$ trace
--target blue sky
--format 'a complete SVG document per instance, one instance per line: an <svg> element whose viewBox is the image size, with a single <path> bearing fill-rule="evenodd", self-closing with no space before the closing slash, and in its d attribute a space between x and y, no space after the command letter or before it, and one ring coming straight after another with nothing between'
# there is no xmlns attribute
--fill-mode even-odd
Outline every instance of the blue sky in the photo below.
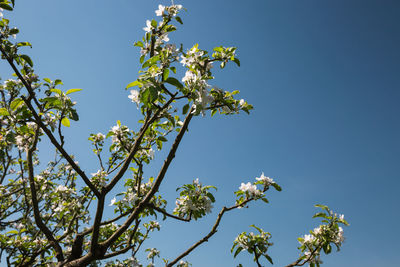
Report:
<svg viewBox="0 0 400 267"><path fill-rule="evenodd" d="M344 215L351 225L345 228L346 241L340 252L323 257L324 266L398 266L399 206L400 98L400 23L398 17L400 6L399 1L357 0L315 1L240 1L204 0L200 1L174 1L188 9L181 16L184 23L169 39L188 48L197 42L202 49L210 50L220 45L237 47L242 67L229 66L222 72L216 69L214 84L228 90L241 90L240 96L256 107L251 115L196 117L178 152L161 190L169 201L169 208L173 210L176 187L199 177L203 183L218 186L217 199L213 214L190 225L167 221L162 223L162 231L155 234L144 247L156 247L161 250L161 257L171 259L209 231L220 208L234 202L234 194L241 182L251 181L262 172L274 178L283 188L282 192L268 192L270 204L253 203L250 208L227 214L222 221L220 231L208 242L187 258L195 266L236 266L239 262L246 266L253 266L250 256L243 253L234 261L229 250L237 233L250 230L249 225L253 223L271 233L274 245L269 252L278 267L296 260L298 239L319 223L310 217L317 211L313 204L321 203ZM15 12L6 15L21 30L16 40L32 42L33 49L29 51L40 77L59 78L65 83L62 89L83 88L75 97L81 120L66 131L68 148L88 173L97 171L96 161L86 137L91 133L106 132L119 120L132 129L137 129L138 111L123 88L137 77L139 51L131 44L142 37L146 19L155 17L154 11L159 3L168 5L169 1L101 1L89 0L83 1L17 0ZM164 153L157 153L155 164L148 167L147 172L152 176L162 162ZM0 74L3 79L9 78L10 69L3 61L0 65ZM40 149L45 157L49 150L45 143Z"/></svg>

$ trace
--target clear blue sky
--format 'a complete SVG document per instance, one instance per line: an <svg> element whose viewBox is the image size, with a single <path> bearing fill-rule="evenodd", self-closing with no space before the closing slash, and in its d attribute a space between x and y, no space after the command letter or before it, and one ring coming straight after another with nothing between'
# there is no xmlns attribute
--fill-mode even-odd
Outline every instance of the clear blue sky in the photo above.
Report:
<svg viewBox="0 0 400 267"><path fill-rule="evenodd" d="M208 242L187 258L195 266L234 266L240 262L245 266L253 266L250 256L243 253L234 261L229 251L233 240L240 231L248 231L253 223L272 234L274 245L269 252L278 267L289 263L297 258L297 238L315 227L318 221L311 218L316 210L313 205L319 203L326 204L339 213L343 213L351 225L345 229L346 242L340 252L323 257L324 266L398 266L399 237L400 137L400 74L400 2L395 0L275 1L204 0L200 1L174 1L189 9L181 15L185 24L170 36L171 41L189 48L196 42L204 49L211 49L215 46L237 46L242 67L230 66L223 72L217 71L214 84L225 89L242 91L240 96L256 107L251 115L204 117L195 118L161 189L167 196L171 211L174 206L175 188L197 177L205 184L218 186L217 199L213 214L192 224L162 222L162 231L155 234L144 247L157 247L165 258L171 259L209 231L221 206L234 203L233 193L243 181L251 181L263 171L281 184L283 192L269 192L270 204L254 203L250 209L234 211L223 218L220 231ZM61 78L65 83L62 89L83 88L75 97L81 120L67 131L67 146L87 173L97 171L96 161L87 138L90 133L107 132L118 120L136 130L139 113L123 88L137 77L139 51L131 45L142 36L146 19L154 18L158 3L168 5L169 1L135 0L95 1L16 0L16 9L11 16L13 24L22 30L17 40L32 42L33 49L29 51L40 77ZM164 154L157 152L155 165L146 169L150 175L156 173ZM9 68L3 61L0 65L0 74L3 79L8 79ZM41 152L46 153L47 147L42 145Z"/></svg>

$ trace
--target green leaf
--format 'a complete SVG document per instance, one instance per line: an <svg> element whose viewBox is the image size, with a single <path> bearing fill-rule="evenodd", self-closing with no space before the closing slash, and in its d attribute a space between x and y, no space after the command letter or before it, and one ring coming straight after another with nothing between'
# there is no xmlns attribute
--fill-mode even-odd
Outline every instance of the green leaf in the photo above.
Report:
<svg viewBox="0 0 400 267"><path fill-rule="evenodd" d="M20 32L19 31L17 28L13 28L9 30L11 31L8 33L12 34L16 34Z"/></svg>
<svg viewBox="0 0 400 267"><path fill-rule="evenodd" d="M43 80L50 84L53 82L48 78L43 78Z"/></svg>
<svg viewBox="0 0 400 267"><path fill-rule="evenodd" d="M240 63L239 59L235 58L233 60L240 68Z"/></svg>
<svg viewBox="0 0 400 267"><path fill-rule="evenodd" d="M163 142L167 142L168 140L163 136L159 136L157 139Z"/></svg>
<svg viewBox="0 0 400 267"><path fill-rule="evenodd" d="M181 89L184 87L176 78L170 77L164 81L166 82L177 87Z"/></svg>
<svg viewBox="0 0 400 267"><path fill-rule="evenodd" d="M167 79L169 76L169 69L165 69L163 73L163 80L167 80Z"/></svg>
<svg viewBox="0 0 400 267"><path fill-rule="evenodd" d="M262 201L266 203L270 203L269 202L267 198L261 198Z"/></svg>
<svg viewBox="0 0 400 267"><path fill-rule="evenodd" d="M329 210L328 206L319 204L316 204L315 207L318 207L324 210L329 211Z"/></svg>
<svg viewBox="0 0 400 267"><path fill-rule="evenodd" d="M146 89L140 94L141 102L143 102L143 104L148 106L148 105L156 100L158 96L157 89L154 87L150 87Z"/></svg>
<svg viewBox="0 0 400 267"><path fill-rule="evenodd" d="M70 127L70 120L66 117L64 117L61 121L62 125L64 125L66 127Z"/></svg>
<svg viewBox="0 0 400 267"><path fill-rule="evenodd" d="M215 202L215 198L211 193L207 193L207 196L210 198L211 202L215 203L213 202Z"/></svg>
<svg viewBox="0 0 400 267"><path fill-rule="evenodd" d="M189 104L185 104L187 105L184 105L182 113L185 114L187 113L189 108Z"/></svg>
<svg viewBox="0 0 400 267"><path fill-rule="evenodd" d="M268 255L266 254L264 255L267 260L272 264L273 264L272 258Z"/></svg>
<svg viewBox="0 0 400 267"><path fill-rule="evenodd" d="M60 95L62 95L62 91L60 89L54 88L52 89L50 89L50 91L56 93Z"/></svg>
<svg viewBox="0 0 400 267"><path fill-rule="evenodd" d="M213 50L217 52L223 52L223 48L221 47L215 47Z"/></svg>
<svg viewBox="0 0 400 267"><path fill-rule="evenodd" d="M172 73L176 74L176 67L170 67L170 69L174 72Z"/></svg>
<svg viewBox="0 0 400 267"><path fill-rule="evenodd" d="M224 62L223 61L220 65L220 68L223 69L225 67L226 63Z"/></svg>
<svg viewBox="0 0 400 267"><path fill-rule="evenodd" d="M138 41L134 43L134 46L142 47L145 45L140 41Z"/></svg>
<svg viewBox="0 0 400 267"><path fill-rule="evenodd" d="M23 104L24 101L22 99L18 98L16 99L15 99L11 102L10 107L12 110L16 110L19 106Z"/></svg>
<svg viewBox="0 0 400 267"><path fill-rule="evenodd" d="M145 55L142 55L140 58L140 63L142 64L145 58Z"/></svg>
<svg viewBox="0 0 400 267"><path fill-rule="evenodd" d="M126 87L126 89L136 86L140 86L142 84L140 82L136 80L136 81L129 83Z"/></svg>
<svg viewBox="0 0 400 267"><path fill-rule="evenodd" d="M316 213L315 216L314 214L312 218L322 217L323 218L327 218L327 215L325 213L321 212L318 212L320 213Z"/></svg>
<svg viewBox="0 0 400 267"><path fill-rule="evenodd" d="M243 249L244 248L240 247L235 251L234 258L236 258L236 257Z"/></svg>
<svg viewBox="0 0 400 267"><path fill-rule="evenodd" d="M5 3L0 3L0 8L2 8L9 11L12 11L14 9L12 7Z"/></svg>
<svg viewBox="0 0 400 267"><path fill-rule="evenodd" d="M176 16L175 18L180 24L184 24L183 23L180 17L178 16Z"/></svg>
<svg viewBox="0 0 400 267"><path fill-rule="evenodd" d="M27 42L19 42L18 44L17 42L17 47L29 46L32 47L31 43Z"/></svg>
<svg viewBox="0 0 400 267"><path fill-rule="evenodd" d="M155 64L156 64L156 63L160 58L160 56L156 55L158 56L154 56L146 61L142 66L142 68L150 67L151 66Z"/></svg>
<svg viewBox="0 0 400 267"><path fill-rule="evenodd" d="M0 115L3 116L9 116L10 115L8 111L6 111L8 110L4 108L0 108Z"/></svg>
<svg viewBox="0 0 400 267"><path fill-rule="evenodd" d="M276 183L272 183L271 185L278 191L282 191L281 187Z"/></svg>
<svg viewBox="0 0 400 267"><path fill-rule="evenodd" d="M60 85L62 85L63 84L61 80L60 79L56 79L54 82L55 86Z"/></svg>
<svg viewBox="0 0 400 267"><path fill-rule="evenodd" d="M157 27L157 21L153 19L151 22L151 26L155 28Z"/></svg>
<svg viewBox="0 0 400 267"><path fill-rule="evenodd" d="M67 90L66 95L76 92L81 91L83 90L79 88L73 88L75 89L71 89Z"/></svg>
<svg viewBox="0 0 400 267"><path fill-rule="evenodd" d="M8 232L6 233L8 234L16 234L20 233L16 230L12 230Z"/></svg>
<svg viewBox="0 0 400 267"><path fill-rule="evenodd" d="M79 120L79 116L75 109L71 109L70 112L71 114L70 119L75 120L73 121L77 121Z"/></svg>
<svg viewBox="0 0 400 267"><path fill-rule="evenodd" d="M330 254L330 253L332 249L330 244L328 243L326 243L323 247L323 249L326 254Z"/></svg>
<svg viewBox="0 0 400 267"><path fill-rule="evenodd" d="M20 55L20 58L24 59L26 63L30 65L32 67L33 67L33 63L31 59L28 55Z"/></svg>

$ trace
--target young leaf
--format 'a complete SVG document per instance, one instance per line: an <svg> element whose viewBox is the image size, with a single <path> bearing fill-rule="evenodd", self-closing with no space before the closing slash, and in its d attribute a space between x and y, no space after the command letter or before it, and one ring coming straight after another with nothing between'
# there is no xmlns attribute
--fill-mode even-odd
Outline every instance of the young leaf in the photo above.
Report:
<svg viewBox="0 0 400 267"><path fill-rule="evenodd" d="M240 63L239 59L235 58L233 60L240 68Z"/></svg>
<svg viewBox="0 0 400 267"><path fill-rule="evenodd" d="M76 92L83 90L79 88L73 88L75 89L71 89L67 90L66 95Z"/></svg>
<svg viewBox="0 0 400 267"><path fill-rule="evenodd" d="M167 80L169 76L169 69L165 69L163 73L163 80Z"/></svg>
<svg viewBox="0 0 400 267"><path fill-rule="evenodd" d="M180 24L184 24L183 23L180 17L178 16L176 16L175 18Z"/></svg>
<svg viewBox="0 0 400 267"><path fill-rule="evenodd" d="M177 87L181 89L183 88L183 86L176 78L170 77L164 81L166 82Z"/></svg>
<svg viewBox="0 0 400 267"><path fill-rule="evenodd" d="M16 110L22 103L23 105L23 100L19 98L15 99L11 102L10 107L12 110Z"/></svg>
<svg viewBox="0 0 400 267"><path fill-rule="evenodd" d="M30 57L26 55L20 55L20 58L24 59L24 61L32 67L33 67L33 63Z"/></svg>
<svg viewBox="0 0 400 267"><path fill-rule="evenodd" d="M12 7L5 3L0 3L0 8L2 8L9 11L12 11L14 9Z"/></svg>
<svg viewBox="0 0 400 267"><path fill-rule="evenodd" d="M50 84L53 82L48 78L43 78L43 80Z"/></svg>
<svg viewBox="0 0 400 267"><path fill-rule="evenodd" d="M62 94L62 91L60 89L54 88L55 89L50 89L50 91L56 93L60 95Z"/></svg>
<svg viewBox="0 0 400 267"><path fill-rule="evenodd" d="M62 125L64 125L66 127L70 127L70 122L68 118L66 117L64 117L61 121Z"/></svg>
<svg viewBox="0 0 400 267"><path fill-rule="evenodd" d="M6 116L10 115L8 111L6 111L8 110L4 108L0 108L0 115L2 116Z"/></svg>
<svg viewBox="0 0 400 267"><path fill-rule="evenodd" d="M268 255L266 254L264 255L267 260L272 264L273 264L272 258Z"/></svg>
<svg viewBox="0 0 400 267"><path fill-rule="evenodd" d="M137 81L136 81L129 83L126 87L126 89L136 86L142 85L141 84L141 83Z"/></svg>

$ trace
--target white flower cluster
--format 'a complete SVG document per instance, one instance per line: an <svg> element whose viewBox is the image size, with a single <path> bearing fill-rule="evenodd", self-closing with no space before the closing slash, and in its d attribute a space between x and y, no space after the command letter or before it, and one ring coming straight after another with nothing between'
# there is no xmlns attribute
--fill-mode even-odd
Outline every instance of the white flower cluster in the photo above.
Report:
<svg viewBox="0 0 400 267"><path fill-rule="evenodd" d="M97 133L94 137L93 140L98 143L99 142L100 142L104 141L105 137L105 135L101 133Z"/></svg>
<svg viewBox="0 0 400 267"><path fill-rule="evenodd" d="M257 186L252 184L253 183L247 182L249 183L241 183L241 187L240 185L239 190L243 191L244 192L250 197L257 197L261 195L262 193L261 191L257 189Z"/></svg>
<svg viewBox="0 0 400 267"><path fill-rule="evenodd" d="M269 247L273 245L273 244L274 243L270 242L271 234L267 232L265 232L261 229L253 225L251 226L255 228L260 232L259 234L255 234L252 232L248 233L244 232L238 235L234 241L234 245L232 249L233 250L236 246L245 250L255 251L256 246L260 253L266 253Z"/></svg>
<svg viewBox="0 0 400 267"><path fill-rule="evenodd" d="M105 171L99 170L95 173L91 173L92 177L92 181L97 185L101 187L106 185L107 179L107 173Z"/></svg>
<svg viewBox="0 0 400 267"><path fill-rule="evenodd" d="M28 148L32 142L32 137L30 135L26 134L27 135L19 135L15 137L15 144L17 145L18 149L22 151Z"/></svg>
<svg viewBox="0 0 400 267"><path fill-rule="evenodd" d="M181 55L182 60L180 62L183 66L187 66L189 68L195 68L196 66L197 65L202 66L205 64L203 58L202 58L205 54L205 52L199 49L197 45L196 45L191 48L191 49L187 51L186 55ZM208 62L206 68L208 70L212 68L212 63L210 62Z"/></svg>
<svg viewBox="0 0 400 267"><path fill-rule="evenodd" d="M181 260L177 265L177 267L189 267L191 264L187 261L185 261Z"/></svg>
<svg viewBox="0 0 400 267"><path fill-rule="evenodd" d="M182 196L176 200L176 206L174 210L174 213L185 214L187 214L192 211L200 211L204 209L205 213L210 213L212 208L213 208L211 200L207 197L204 197L197 201L192 201L189 196Z"/></svg>
<svg viewBox="0 0 400 267"><path fill-rule="evenodd" d="M131 94L127 97L132 100L131 101L137 104L138 105L140 104L139 91L137 90L131 90L130 93Z"/></svg>
<svg viewBox="0 0 400 267"><path fill-rule="evenodd" d="M119 124L117 125L112 127L110 133L111 131L112 137L112 143L117 145L117 146L121 145L121 141L125 143L126 142L128 141L129 128L123 125L119 125Z"/></svg>
<svg viewBox="0 0 400 267"><path fill-rule="evenodd" d="M330 211L328 207L321 205L316 205L327 211L327 215L319 213L314 216L325 218L331 222L326 224L321 225L302 237L298 239L301 246L300 248L306 257L305 260L318 266L318 265L322 263L320 257L322 247L325 253L330 253L330 243L335 244L338 250L339 250L344 240L343 228L338 226L338 222L347 225L349 224L344 220L344 215L338 215Z"/></svg>
<svg viewBox="0 0 400 267"><path fill-rule="evenodd" d="M156 221L150 221L148 224L149 229L150 231L154 231L156 229L160 230L160 226L158 222Z"/></svg>
<svg viewBox="0 0 400 267"><path fill-rule="evenodd" d="M57 185L59 186L55 189L55 193L59 193L61 195L70 195L71 193L74 194L75 192L74 190L67 187L63 185ZM39 176L38 177L40 180Z"/></svg>
<svg viewBox="0 0 400 267"><path fill-rule="evenodd" d="M161 251L159 251L155 248L150 248L145 250L150 252L148 253L147 258L148 259L153 259L154 257L159 256L160 252Z"/></svg>
<svg viewBox="0 0 400 267"><path fill-rule="evenodd" d="M44 116L43 120L46 124L52 128L55 128L57 124L55 123L57 123L57 119L55 115L51 112L47 113L45 113Z"/></svg>
<svg viewBox="0 0 400 267"><path fill-rule="evenodd" d="M110 262L106 263L105 267L128 267L126 266L133 267L142 267L142 266L136 258L132 257L121 262L121 261L117 259L115 262Z"/></svg>
<svg viewBox="0 0 400 267"><path fill-rule="evenodd" d="M212 208L213 208L212 204L212 200L206 195L208 191L204 189L197 179L193 181L193 186L190 190L186 190L187 194L181 195L176 201L176 206L173 212L178 215L182 217L189 214L196 212L197 213L204 213L206 214L211 213Z"/></svg>
<svg viewBox="0 0 400 267"><path fill-rule="evenodd" d="M298 242L302 245L310 246L315 245L319 243L329 235L329 239L339 247L341 246L344 240L344 236L343 234L344 232L342 227L335 228L331 228L326 225L320 225L319 227L315 228L311 234L307 234Z"/></svg>
<svg viewBox="0 0 400 267"><path fill-rule="evenodd" d="M273 179L269 177L266 177L263 172L260 177L256 177L257 182L258 181L261 181L265 187L271 186L270 185L275 183Z"/></svg>
<svg viewBox="0 0 400 267"><path fill-rule="evenodd" d="M183 7L182 5L178 5L164 6L160 4L158 7L158 10L155 11L156 15L159 16L167 16L172 17L177 15L178 13Z"/></svg>

